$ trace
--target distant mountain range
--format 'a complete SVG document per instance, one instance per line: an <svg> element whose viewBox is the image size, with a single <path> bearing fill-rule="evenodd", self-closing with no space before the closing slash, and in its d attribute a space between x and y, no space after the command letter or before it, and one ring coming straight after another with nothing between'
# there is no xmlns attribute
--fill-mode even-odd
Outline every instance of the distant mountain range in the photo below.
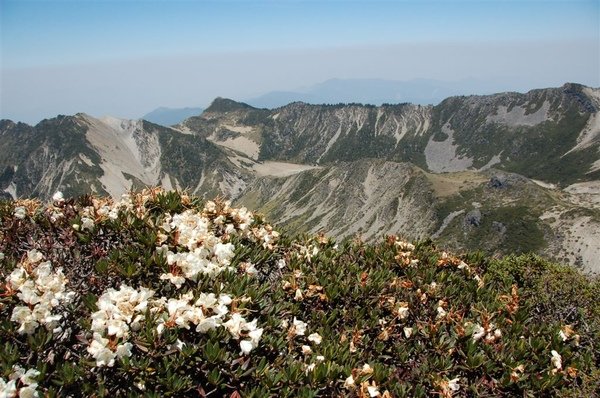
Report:
<svg viewBox="0 0 600 398"><path fill-rule="evenodd" d="M376 105L386 104L409 103L422 105L437 104L447 97L461 95L493 93L495 88L490 84L472 79L466 79L453 82L428 79L415 79L407 81L403 81L380 79L331 79L302 89L287 91L274 91L243 101L257 108L277 108L293 102L302 102L310 104L323 104L356 103ZM175 125L192 116L199 116L202 112L202 108L195 107L185 108L174 108L160 107L140 117L148 121L166 126Z"/></svg>
<svg viewBox="0 0 600 398"><path fill-rule="evenodd" d="M288 91L275 91L244 101L250 105L261 108L276 108L294 102L303 102L311 104L323 104L356 103L377 105L386 104L409 103L422 105L437 104L449 96L489 93L493 92L491 85L475 80L469 79L453 82L442 81L429 79L415 79L407 81L402 81L379 79L331 79L303 89Z"/></svg>
<svg viewBox="0 0 600 398"><path fill-rule="evenodd" d="M600 269L600 89L567 83L560 88L539 89L525 93L448 97L436 105L390 104L381 106L352 104L314 105L298 102L272 109L262 109L228 99L218 98L202 113L169 128L142 120L98 119L82 114L45 120L34 126L5 120L0 122L0 190L7 197L50 197L56 189L70 195L94 192L117 196L128 188L159 184L169 188L183 188L208 197L221 194L281 222L283 227L296 232L325 231L339 238L359 234L366 240L388 233L414 238L432 238L441 246L456 250L477 248L498 254L532 251L592 270Z"/></svg>
<svg viewBox="0 0 600 398"><path fill-rule="evenodd" d="M200 115L204 109L197 107L175 108L160 107L142 116L142 119L165 126L169 126L177 124L190 117Z"/></svg>

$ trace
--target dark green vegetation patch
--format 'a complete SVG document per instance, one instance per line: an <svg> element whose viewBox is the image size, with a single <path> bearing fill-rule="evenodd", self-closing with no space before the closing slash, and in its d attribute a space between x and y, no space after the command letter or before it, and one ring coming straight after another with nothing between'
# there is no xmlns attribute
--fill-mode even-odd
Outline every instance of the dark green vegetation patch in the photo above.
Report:
<svg viewBox="0 0 600 398"><path fill-rule="evenodd" d="M153 190L131 195L119 203L87 196L43 206L33 201L0 202L0 388L35 389L40 396L233 396L252 397L379 396L410 397L443 396L593 396L599 387L600 283L573 270L529 255L493 260L477 253L458 257L441 252L428 242L412 245L392 236L372 245L352 239L337 243L322 236L304 237L278 236L256 216L246 225L246 212L229 209L226 203L204 203L187 195ZM129 352L110 366L101 364L90 355L92 315L100 309L99 299L111 288L118 289L123 285L152 290L157 301L137 310L143 321L127 320ZM62 266L66 290L75 293L70 300L58 300L51 313L61 315L51 330L39 324L31 334L20 333L15 308L27 299L31 310L37 302L23 297L24 288L16 289L20 266L28 276L45 261L50 261L55 270ZM180 326L186 323L177 317L161 318L158 302L187 295L200 301L203 293L226 294L233 299L226 305L229 317L240 316L262 329L256 346L245 350L240 340L255 338L250 330L216 327L204 332ZM178 276L184 271L165 252L188 254L185 242L210 250L219 242L222 248L234 246L228 270L183 280L179 288L162 275ZM201 218L197 232L206 226L202 240L191 239L182 225L177 230L174 220L183 214ZM115 351L126 339L112 335L106 349ZM33 370L27 377L14 374L20 369Z"/></svg>

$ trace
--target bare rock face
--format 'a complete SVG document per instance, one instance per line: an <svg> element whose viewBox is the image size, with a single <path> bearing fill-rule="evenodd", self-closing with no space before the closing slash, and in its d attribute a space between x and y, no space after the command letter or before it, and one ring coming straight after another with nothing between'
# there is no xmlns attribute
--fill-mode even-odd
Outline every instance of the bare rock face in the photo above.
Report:
<svg viewBox="0 0 600 398"><path fill-rule="evenodd" d="M477 227L481 225L482 219L482 214L480 210L479 209L475 209L473 210L468 212L465 217L465 224L466 226L470 226Z"/></svg>

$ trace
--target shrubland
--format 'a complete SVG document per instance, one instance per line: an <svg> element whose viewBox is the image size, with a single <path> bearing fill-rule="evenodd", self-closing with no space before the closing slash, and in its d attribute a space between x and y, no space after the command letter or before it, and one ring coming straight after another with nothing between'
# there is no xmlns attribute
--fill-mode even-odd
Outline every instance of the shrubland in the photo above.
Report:
<svg viewBox="0 0 600 398"><path fill-rule="evenodd" d="M204 201L184 193L150 189L124 195L120 201L90 196L65 199L58 193L48 205L32 200L0 201L0 396L102 396L355 397L594 396L600 386L600 283L597 279L532 255L489 258L480 253L449 254L440 250L430 241L409 243L396 236L383 237L379 243L367 244L356 238L337 242L325 236L292 236L279 232L254 213L232 207L224 200Z"/></svg>

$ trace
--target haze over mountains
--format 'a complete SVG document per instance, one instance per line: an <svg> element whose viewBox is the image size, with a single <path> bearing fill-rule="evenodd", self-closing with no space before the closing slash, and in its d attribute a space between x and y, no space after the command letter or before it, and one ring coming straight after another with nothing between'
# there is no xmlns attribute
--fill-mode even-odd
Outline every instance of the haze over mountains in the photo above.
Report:
<svg viewBox="0 0 600 398"><path fill-rule="evenodd" d="M514 93L446 98L437 105L400 104L392 105L313 105L297 102L273 109L261 109L228 99L218 98L202 113L170 128L142 120L100 119L84 114L47 119L34 126L5 120L0 123L0 189L5 197L50 197L57 189L71 195L93 192L118 196L128 188L160 184L167 188L187 188L193 193L209 197L221 194L266 215L294 232L326 232L339 238L359 234L367 240L389 233L412 238L432 238L442 246L454 250L479 248L498 254L533 251L592 270L600 270L600 122L600 89L567 83L559 88L533 90L525 94Z"/></svg>
<svg viewBox="0 0 600 398"><path fill-rule="evenodd" d="M196 107L176 108L160 107L142 116L141 119L165 126L170 126L181 122L187 118L198 115L202 112L202 108Z"/></svg>
<svg viewBox="0 0 600 398"><path fill-rule="evenodd" d="M259 96L242 101L257 108L274 108L283 106L293 102L304 102L310 104L325 104L356 103L376 105L387 103L408 103L424 105L437 104L447 97L459 95L484 94L497 92L500 86L511 87L515 84L491 83L474 79L463 79L459 81L445 81L430 79L414 79L406 81L379 79L344 79L334 78L306 87L293 90L283 90L267 92ZM176 108L160 107L140 117L143 119L167 126L179 123L189 117L196 116L202 112L202 108Z"/></svg>
<svg viewBox="0 0 600 398"><path fill-rule="evenodd" d="M292 102L302 102L313 104L359 103L364 104L380 105L386 103L408 103L424 105L437 104L447 97L477 93L482 94L495 92L490 84L472 79L465 79L458 81L443 81L431 79L414 79L406 81L379 79L330 79L323 82L301 89L290 91L274 91L243 101L253 106L269 108L279 107Z"/></svg>

